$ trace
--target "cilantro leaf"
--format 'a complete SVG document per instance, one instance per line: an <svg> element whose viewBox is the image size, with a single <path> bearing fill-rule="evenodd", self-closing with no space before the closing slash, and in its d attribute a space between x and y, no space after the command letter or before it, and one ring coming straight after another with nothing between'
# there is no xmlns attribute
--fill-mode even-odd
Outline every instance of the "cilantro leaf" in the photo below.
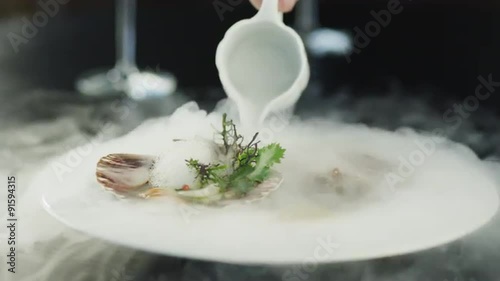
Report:
<svg viewBox="0 0 500 281"><path fill-rule="evenodd" d="M270 172L270 168L275 164L281 163L281 160L284 156L286 150L282 148L278 143L274 143L269 145L258 150L258 155L256 160L256 164L252 173L248 177L253 180L261 182L268 176Z"/></svg>

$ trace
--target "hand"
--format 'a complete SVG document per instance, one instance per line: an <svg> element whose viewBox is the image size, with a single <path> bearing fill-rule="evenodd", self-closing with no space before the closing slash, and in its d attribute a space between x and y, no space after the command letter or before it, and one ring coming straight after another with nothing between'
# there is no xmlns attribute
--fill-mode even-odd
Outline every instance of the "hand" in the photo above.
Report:
<svg viewBox="0 0 500 281"><path fill-rule="evenodd" d="M293 9L295 5L298 0L279 0L279 8L281 12L289 12ZM250 0L251 3L257 8L259 8L261 5L263 0ZM310 0L303 0L306 1L312 1Z"/></svg>

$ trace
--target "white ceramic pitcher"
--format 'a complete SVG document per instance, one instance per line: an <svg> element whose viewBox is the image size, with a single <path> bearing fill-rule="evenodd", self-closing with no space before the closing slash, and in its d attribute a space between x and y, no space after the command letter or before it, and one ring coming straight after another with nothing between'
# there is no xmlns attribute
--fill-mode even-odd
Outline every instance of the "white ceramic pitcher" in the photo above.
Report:
<svg viewBox="0 0 500 281"><path fill-rule="evenodd" d="M264 0L260 9L254 17L237 22L227 31L216 52L216 65L218 69L220 79L228 97L235 102L238 108L241 121L250 125L260 125L272 113L294 107L309 80L310 71L305 48L301 38L294 30L283 23L283 16L278 7L278 0Z"/></svg>

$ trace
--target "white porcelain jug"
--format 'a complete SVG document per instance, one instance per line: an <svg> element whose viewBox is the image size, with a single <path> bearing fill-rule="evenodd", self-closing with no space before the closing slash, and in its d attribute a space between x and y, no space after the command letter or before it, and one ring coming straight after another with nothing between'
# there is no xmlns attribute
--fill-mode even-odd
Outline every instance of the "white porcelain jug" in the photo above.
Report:
<svg viewBox="0 0 500 281"><path fill-rule="evenodd" d="M241 122L251 125L260 125L271 113L293 107L300 97L309 80L310 71L305 48L301 38L294 30L283 23L283 16L278 9L278 0L264 0L258 13L252 18L240 21L233 25L227 32L217 48L216 57L216 63L219 73L219 77L228 97L235 102L238 108Z"/></svg>

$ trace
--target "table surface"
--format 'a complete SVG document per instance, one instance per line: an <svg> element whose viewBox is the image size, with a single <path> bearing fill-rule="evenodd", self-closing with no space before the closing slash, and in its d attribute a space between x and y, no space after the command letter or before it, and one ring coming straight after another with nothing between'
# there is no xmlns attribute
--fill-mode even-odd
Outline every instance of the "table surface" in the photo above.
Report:
<svg viewBox="0 0 500 281"><path fill-rule="evenodd" d="M29 183L36 171L52 157L62 153L98 135L103 139L115 138L129 131L147 119L170 114L179 106L192 99L197 100L203 108L210 110L223 94L222 89L206 87L181 88L176 94L160 101L136 103L123 98L103 100L88 100L70 90L54 86L46 81L63 80L63 84L68 85L69 76L53 77L36 63L43 59L36 46L44 44L42 35L31 47L14 59L11 53L0 55L0 82L0 167L0 171L19 176L18 192L22 197L19 213L21 227L18 234L20 245L18 249L19 271L11 280L45 280L49 281L84 280L265 280L346 280L463 281L491 281L500 279L500 230L500 219L470 237L440 248L404 256L370 261L321 266L308 273L301 266L275 267L232 265L158 256L109 244L75 232L61 225L45 213L38 204L39 190L28 190ZM431 91L422 90L418 95L410 96L395 83L383 95L355 97L346 90L339 90L328 99L313 94L324 90L314 82L297 107L297 114L305 118L319 116L349 123L362 123L390 130L405 127L426 130L447 127L441 116L445 109L463 100L444 99L436 100ZM482 158L500 158L500 127L499 116L494 110L482 107L466 118L460 127L449 134L453 140L467 144ZM124 118L108 109L117 103L134 104L135 110ZM60 62L63 69L73 67ZM5 34L12 27L0 29ZM33 68L26 68L32 62Z"/></svg>

